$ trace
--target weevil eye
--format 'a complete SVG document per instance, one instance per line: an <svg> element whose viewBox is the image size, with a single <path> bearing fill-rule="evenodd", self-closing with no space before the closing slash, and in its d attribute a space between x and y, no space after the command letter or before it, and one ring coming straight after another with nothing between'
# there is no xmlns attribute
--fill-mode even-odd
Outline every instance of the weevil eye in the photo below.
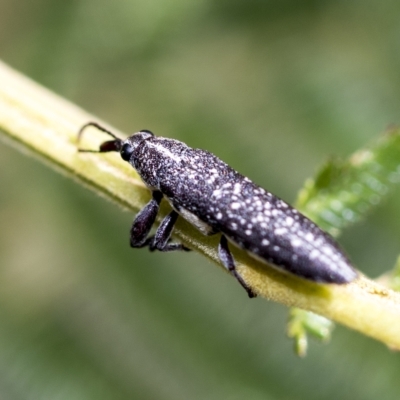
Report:
<svg viewBox="0 0 400 400"><path fill-rule="evenodd" d="M134 150L133 146L129 143L124 143L120 151L121 156L123 160L128 161L129 161L131 157Z"/></svg>

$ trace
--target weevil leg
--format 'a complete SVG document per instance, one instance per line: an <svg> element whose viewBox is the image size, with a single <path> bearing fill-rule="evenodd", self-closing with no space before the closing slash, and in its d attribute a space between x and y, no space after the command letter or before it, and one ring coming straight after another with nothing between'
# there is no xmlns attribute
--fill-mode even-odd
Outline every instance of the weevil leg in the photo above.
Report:
<svg viewBox="0 0 400 400"><path fill-rule="evenodd" d="M163 196L161 192L155 190L152 194L152 198L148 204L140 211L134 220L130 232L130 243L131 247L138 248L147 246L151 242L152 238L147 238L154 223L159 210L159 206Z"/></svg>
<svg viewBox="0 0 400 400"><path fill-rule="evenodd" d="M174 209L164 218L160 225L155 234L151 239L150 244L149 242L150 251L158 250L163 252L179 250L189 251L191 250L181 244L175 243L168 243L174 226L176 222L179 215Z"/></svg>
<svg viewBox="0 0 400 400"><path fill-rule="evenodd" d="M256 297L256 294L252 290L245 282L241 276L238 273L236 269L234 260L228 246L228 242L225 236L222 234L218 249L219 257L224 266L236 279L246 291L250 298Z"/></svg>

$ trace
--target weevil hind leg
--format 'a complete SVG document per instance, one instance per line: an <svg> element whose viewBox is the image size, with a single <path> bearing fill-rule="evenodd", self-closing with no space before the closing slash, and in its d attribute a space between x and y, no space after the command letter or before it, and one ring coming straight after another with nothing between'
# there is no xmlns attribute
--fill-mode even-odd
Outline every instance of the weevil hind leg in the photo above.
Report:
<svg viewBox="0 0 400 400"><path fill-rule="evenodd" d="M226 237L222 234L218 249L219 257L221 261L224 266L236 279L246 291L249 297L252 298L256 297L256 295L251 288L250 288L239 274L236 269L235 263L232 254L229 249L228 244Z"/></svg>
<svg viewBox="0 0 400 400"><path fill-rule="evenodd" d="M151 240L148 236L157 216L159 210L159 206L163 197L162 193L158 191L154 191L152 194L152 198L148 204L140 211L134 220L130 232L130 243L131 247L136 248L140 248L145 247L150 244Z"/></svg>
<svg viewBox="0 0 400 400"><path fill-rule="evenodd" d="M181 244L177 243L169 243L170 237L174 226L176 222L179 215L174 209L164 218L160 225L155 234L151 239L150 244L149 242L150 251L158 250L164 252L180 250L189 251L191 250Z"/></svg>

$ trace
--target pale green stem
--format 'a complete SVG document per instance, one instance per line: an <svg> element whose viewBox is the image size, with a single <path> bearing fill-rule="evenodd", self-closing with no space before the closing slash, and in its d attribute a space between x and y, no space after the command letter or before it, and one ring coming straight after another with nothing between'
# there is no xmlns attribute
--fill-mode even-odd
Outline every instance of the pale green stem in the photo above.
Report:
<svg viewBox="0 0 400 400"><path fill-rule="evenodd" d="M92 188L95 192L112 200L124 207L137 212L145 205L149 198L148 192L133 169L116 154L99 154L78 153L76 139L79 128L88 121L99 120L0 63L0 125L3 135L0 135L6 142L13 144L23 151L27 150L58 170L74 178L78 182ZM240 250L234 250L240 273L252 288L262 297L285 304L312 311L350 327L385 343L389 346L400 349L400 294L363 277L348 285L317 285L280 272L254 260ZM187 223L180 220L174 234L188 246L196 250L220 265L216 252L218 237L205 238ZM82 147L96 149L104 138L101 133L94 129L87 132L81 143ZM160 218L169 209L164 206ZM111 129L118 135L117 130Z"/></svg>

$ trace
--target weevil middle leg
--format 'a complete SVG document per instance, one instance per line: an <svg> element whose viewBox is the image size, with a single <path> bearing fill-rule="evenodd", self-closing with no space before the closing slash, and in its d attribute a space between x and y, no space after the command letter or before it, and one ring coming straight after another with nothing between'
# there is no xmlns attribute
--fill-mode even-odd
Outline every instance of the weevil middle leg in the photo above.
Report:
<svg viewBox="0 0 400 400"><path fill-rule="evenodd" d="M219 256L221 261L224 266L236 279L246 291L250 298L256 297L256 295L251 288L250 288L239 274L236 269L235 263L232 254L229 249L228 244L226 237L222 234L220 241L218 249Z"/></svg>
<svg viewBox="0 0 400 400"><path fill-rule="evenodd" d="M163 252L174 251L179 250L190 251L190 249L181 244L177 243L169 243L170 237L174 226L176 222L179 215L174 209L164 218L157 230L155 234L150 240L149 246L151 251L157 250Z"/></svg>

